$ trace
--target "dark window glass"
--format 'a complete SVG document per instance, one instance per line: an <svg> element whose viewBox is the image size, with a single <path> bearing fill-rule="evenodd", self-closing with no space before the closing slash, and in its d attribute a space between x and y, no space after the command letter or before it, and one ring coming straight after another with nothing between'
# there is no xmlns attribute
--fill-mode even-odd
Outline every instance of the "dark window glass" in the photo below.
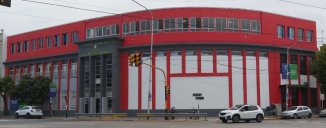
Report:
<svg viewBox="0 0 326 128"><path fill-rule="evenodd" d="M72 31L72 42L74 43L78 42L78 31L74 31L73 33ZM104 30L106 30L105 28Z"/></svg>
<svg viewBox="0 0 326 128"><path fill-rule="evenodd" d="M299 28L298 31L298 39L299 41L303 41L304 39L304 30L301 28Z"/></svg>
<svg viewBox="0 0 326 128"><path fill-rule="evenodd" d="M291 57L290 60L290 64L297 64L298 60L297 55L290 54L292 55L289 57Z"/></svg>
<svg viewBox="0 0 326 128"><path fill-rule="evenodd" d="M196 27L197 31L201 31L202 26L202 22L200 17L197 17L196 20Z"/></svg>
<svg viewBox="0 0 326 128"><path fill-rule="evenodd" d="M241 56L241 54L242 56L241 51L232 51L232 55L237 55Z"/></svg>
<svg viewBox="0 0 326 128"><path fill-rule="evenodd" d="M288 39L293 40L294 40L294 28L292 27L288 27Z"/></svg>
<svg viewBox="0 0 326 128"><path fill-rule="evenodd" d="M258 110L258 107L256 106L248 106L248 111L253 111Z"/></svg>
<svg viewBox="0 0 326 128"><path fill-rule="evenodd" d="M31 43L32 43L32 49L36 49L36 39L33 39Z"/></svg>
<svg viewBox="0 0 326 128"><path fill-rule="evenodd" d="M135 30L136 34L139 34L140 28L140 22L138 20L136 23L136 32Z"/></svg>
<svg viewBox="0 0 326 128"><path fill-rule="evenodd" d="M28 50L28 41L24 41L24 47L23 45L24 49L23 47L24 52L27 52Z"/></svg>
<svg viewBox="0 0 326 128"><path fill-rule="evenodd" d="M164 19L164 26L165 32L169 32L171 28L171 24L170 19Z"/></svg>
<svg viewBox="0 0 326 128"><path fill-rule="evenodd" d="M17 52L20 53L21 51L21 42L18 42L17 45Z"/></svg>
<svg viewBox="0 0 326 128"><path fill-rule="evenodd" d="M48 49L49 48L52 47L52 40L51 36L47 36L46 38L47 44Z"/></svg>
<svg viewBox="0 0 326 128"><path fill-rule="evenodd" d="M188 31L189 25L188 27L189 19L187 18L183 18L183 31Z"/></svg>
<svg viewBox="0 0 326 128"><path fill-rule="evenodd" d="M241 19L241 31L244 32L249 32L250 30L250 20L246 19Z"/></svg>
<svg viewBox="0 0 326 128"><path fill-rule="evenodd" d="M43 41L43 37L42 37L38 39L38 48L43 48L43 43L44 45Z"/></svg>
<svg viewBox="0 0 326 128"><path fill-rule="evenodd" d="M285 37L285 33L284 26L283 25L279 25L277 26L278 38L284 38Z"/></svg>
<svg viewBox="0 0 326 128"><path fill-rule="evenodd" d="M11 54L14 54L15 52L15 44L11 44Z"/></svg>
<svg viewBox="0 0 326 128"><path fill-rule="evenodd" d="M307 75L307 61L306 63L307 59L306 56L300 56L300 74L303 75Z"/></svg>
<svg viewBox="0 0 326 128"><path fill-rule="evenodd" d="M68 33L64 33L63 35L62 33L62 37L63 45L66 45L68 43L69 39ZM101 34L102 34L102 33L101 32Z"/></svg>
<svg viewBox="0 0 326 128"><path fill-rule="evenodd" d="M306 41L308 42L312 42L313 40L313 31L311 30L307 30L306 33Z"/></svg>
<svg viewBox="0 0 326 128"><path fill-rule="evenodd" d="M54 38L54 46L57 47L59 46L60 42L60 36L59 35L55 35Z"/></svg>
<svg viewBox="0 0 326 128"><path fill-rule="evenodd" d="M287 54L285 54L281 53L280 56L280 72L282 72L282 64L287 64Z"/></svg>

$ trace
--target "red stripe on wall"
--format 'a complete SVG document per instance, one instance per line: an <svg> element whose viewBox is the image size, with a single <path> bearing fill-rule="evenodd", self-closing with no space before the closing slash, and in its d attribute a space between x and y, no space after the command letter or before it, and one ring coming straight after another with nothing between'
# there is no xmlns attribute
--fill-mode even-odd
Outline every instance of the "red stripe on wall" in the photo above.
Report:
<svg viewBox="0 0 326 128"><path fill-rule="evenodd" d="M198 48L197 55L197 59L198 67L197 65L198 73L201 73L201 50L202 49Z"/></svg>
<svg viewBox="0 0 326 128"><path fill-rule="evenodd" d="M167 59L166 63L167 67L167 87L170 88L170 92L171 91L170 82L170 73L171 75L170 70L170 57L171 53L169 49L167 52ZM170 93L168 96L167 94L167 109L169 109L171 105L170 97ZM185 68L184 66L183 68Z"/></svg>
<svg viewBox="0 0 326 128"><path fill-rule="evenodd" d="M256 51L256 79L257 83L256 81L257 85L257 103L260 107L261 102L260 93L260 59L259 61L260 52L258 51Z"/></svg>
<svg viewBox="0 0 326 128"><path fill-rule="evenodd" d="M243 56L242 60L243 58L243 96L244 104L247 104L247 81L246 66L246 52L244 48L242 52L242 58Z"/></svg>
<svg viewBox="0 0 326 128"><path fill-rule="evenodd" d="M155 110L156 108L156 71L155 67L152 67L152 109ZM152 65L155 66L156 66L156 51L154 52L153 50L152 59Z"/></svg>
<svg viewBox="0 0 326 128"><path fill-rule="evenodd" d="M280 85L280 56L279 52L273 51L269 51L268 54L268 58L269 76L269 91L270 103L273 104L281 104L281 92L279 87Z"/></svg>
<svg viewBox="0 0 326 128"><path fill-rule="evenodd" d="M138 66L138 111L141 111L142 107L142 65Z"/></svg>
<svg viewBox="0 0 326 128"><path fill-rule="evenodd" d="M213 52L213 56L212 54L213 60L213 73L217 73L217 57L216 50L214 47Z"/></svg>
<svg viewBox="0 0 326 128"><path fill-rule="evenodd" d="M182 49L182 74L185 74L186 72L186 50L184 49Z"/></svg>
<svg viewBox="0 0 326 128"><path fill-rule="evenodd" d="M59 112L61 108L60 107L61 93L61 76L62 62L63 61L59 60L59 64L58 69L59 67L58 72L58 90L57 88L58 94L58 101L57 99L58 103L58 110Z"/></svg>
<svg viewBox="0 0 326 128"><path fill-rule="evenodd" d="M128 61L128 52L120 52L119 56L120 60L120 101L123 101L121 102L120 103L120 109L123 110L128 110L128 89L129 77L128 72L129 68Z"/></svg>
<svg viewBox="0 0 326 128"><path fill-rule="evenodd" d="M232 107L233 105L233 101L232 86L232 53L231 49L228 49L228 70L229 78L228 76L229 82L229 107Z"/></svg>
<svg viewBox="0 0 326 128"><path fill-rule="evenodd" d="M67 71L68 69L67 78L67 98L66 105L68 105L69 106L70 104L69 100L70 102L70 78L71 70L70 72L72 60L68 60L68 68ZM67 106L67 111L69 111L69 107L68 108Z"/></svg>

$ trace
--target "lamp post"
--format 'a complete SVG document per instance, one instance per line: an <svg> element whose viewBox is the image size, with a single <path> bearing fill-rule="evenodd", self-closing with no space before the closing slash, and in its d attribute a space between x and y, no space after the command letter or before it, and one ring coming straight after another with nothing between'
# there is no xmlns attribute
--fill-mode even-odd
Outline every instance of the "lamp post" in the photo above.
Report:
<svg viewBox="0 0 326 128"><path fill-rule="evenodd" d="M287 71L289 68L289 63L290 65L289 60L289 52L290 48L298 44L296 42L287 47ZM289 88L289 82L286 86L286 110L288 110L288 105L289 95L289 91L288 86ZM287 72L288 82L291 80L289 74L288 76L289 71Z"/></svg>
<svg viewBox="0 0 326 128"><path fill-rule="evenodd" d="M139 3L135 0L131 0L134 2L144 8L151 16L151 29L150 44L151 42L150 49L150 65L152 65L152 61L153 49L153 27L154 23L153 19L153 15L151 11L143 5ZM150 110L150 105L149 101L150 103L151 93L151 89L150 91L151 87L150 88L151 84L151 80L152 72L152 68L150 68L149 78L148 93L147 111L148 114L150 112L149 108Z"/></svg>

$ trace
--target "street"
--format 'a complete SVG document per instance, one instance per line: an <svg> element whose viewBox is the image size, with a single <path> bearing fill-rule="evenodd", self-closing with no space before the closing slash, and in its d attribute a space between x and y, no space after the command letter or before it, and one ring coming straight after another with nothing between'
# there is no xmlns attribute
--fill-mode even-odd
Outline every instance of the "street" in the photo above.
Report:
<svg viewBox="0 0 326 128"><path fill-rule="evenodd" d="M134 118L129 120L115 121L80 121L74 120L52 119L17 119L19 120L13 119L0 119L0 128L109 128L168 128L197 128L201 127L210 128L235 128L239 127L244 128L325 128L326 122L326 118L301 119L287 119L283 120L279 119L275 120L265 120L261 123L257 123L253 121L249 123L227 123L225 124L215 118L211 117L208 121L198 121L190 120L186 121L182 120L170 121L156 120L152 120L148 121L144 120L139 121Z"/></svg>

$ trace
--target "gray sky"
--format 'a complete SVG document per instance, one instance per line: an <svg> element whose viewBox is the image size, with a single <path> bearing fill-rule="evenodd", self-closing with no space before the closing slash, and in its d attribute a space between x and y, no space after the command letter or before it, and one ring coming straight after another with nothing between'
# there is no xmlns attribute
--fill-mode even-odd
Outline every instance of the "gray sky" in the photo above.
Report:
<svg viewBox="0 0 326 128"><path fill-rule="evenodd" d="M274 13L307 19L316 21L317 25L317 37L318 45L321 45L322 31L324 29L324 43L326 40L326 0L284 0L315 6L317 7L312 7L294 4L280 0L137 0L150 9L173 7L212 7L233 8L237 8L257 10ZM109 15L109 14L86 11L53 6L28 2L21 0L11 0L12 2L11 8L0 6L0 28L4 29L7 35L12 35L34 30L53 26L80 20ZM132 11L143 10L143 8L129 0L32 0L35 1L45 2L76 7L114 13L123 13Z"/></svg>

